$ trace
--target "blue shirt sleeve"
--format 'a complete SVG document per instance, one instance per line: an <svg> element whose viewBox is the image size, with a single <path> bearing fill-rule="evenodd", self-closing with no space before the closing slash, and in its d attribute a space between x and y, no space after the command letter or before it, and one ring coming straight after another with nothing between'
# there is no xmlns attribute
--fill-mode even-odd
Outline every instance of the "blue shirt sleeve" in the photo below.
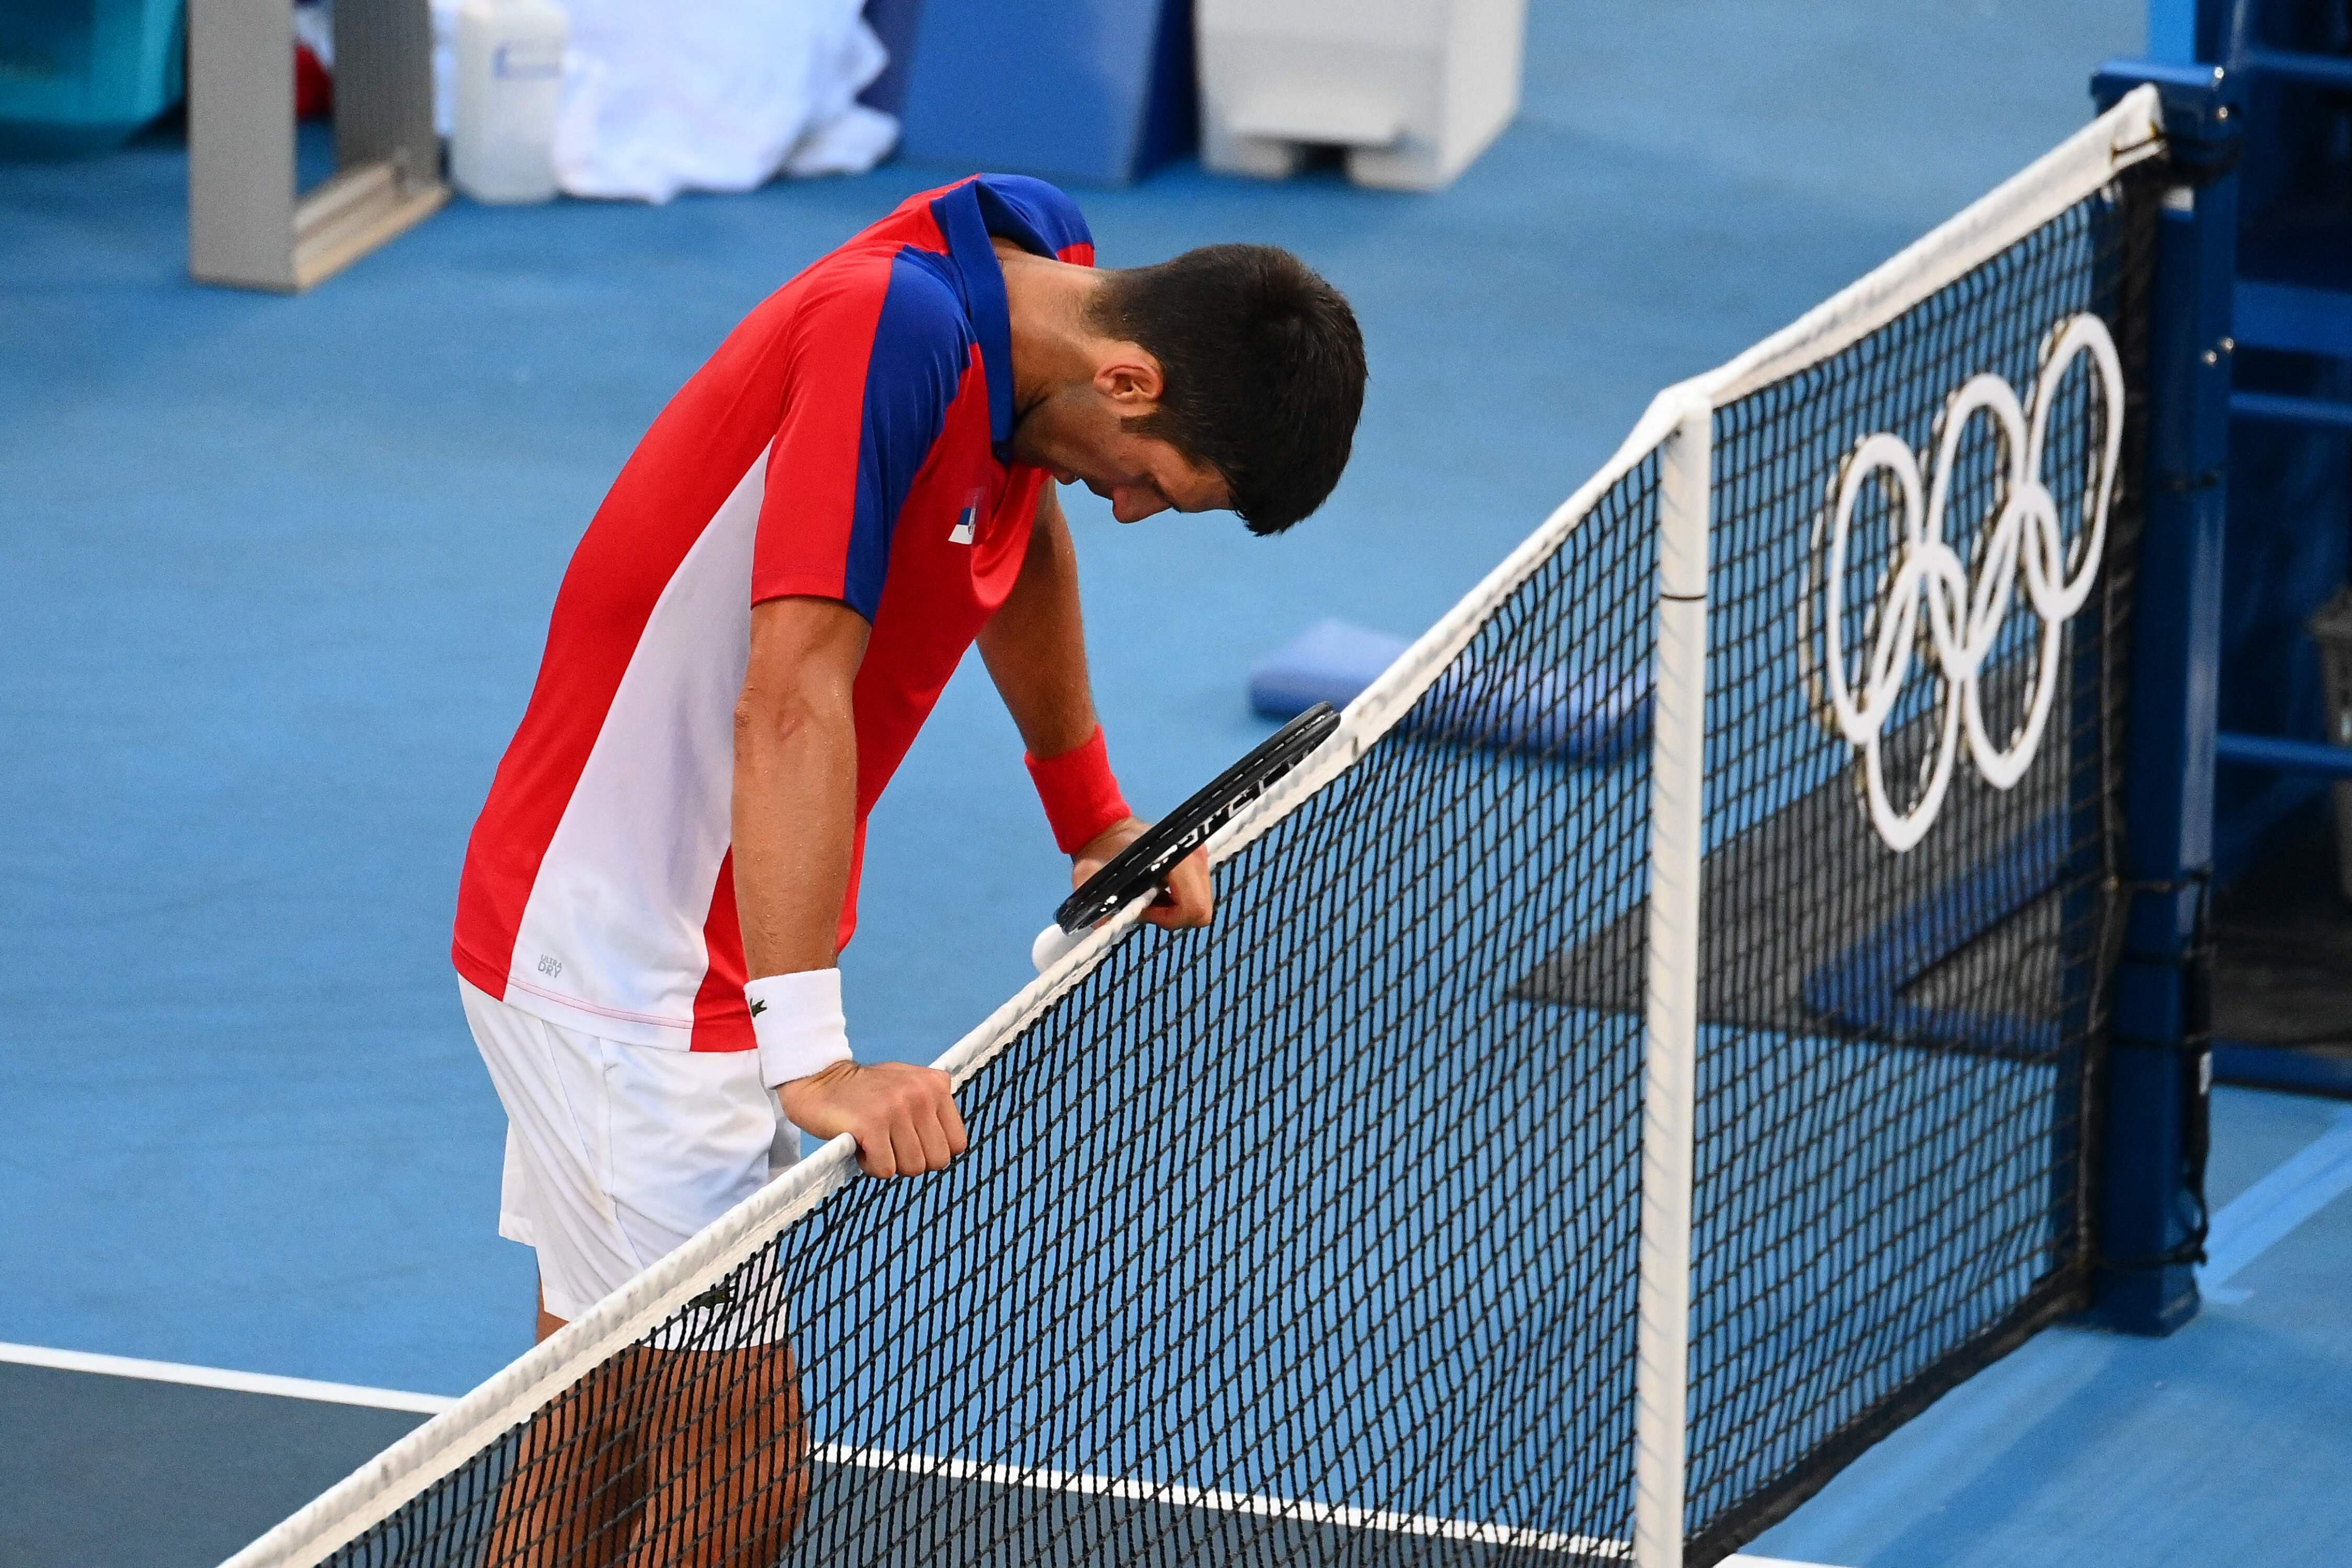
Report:
<svg viewBox="0 0 2352 1568"><path fill-rule="evenodd" d="M845 600L871 623L878 608L898 519L911 486L939 437L970 359L972 340L958 300L935 273L904 253L893 264L891 279L877 322L866 376L856 505L845 580Z"/></svg>
<svg viewBox="0 0 2352 1568"><path fill-rule="evenodd" d="M971 359L973 339L955 292L916 252L901 251L887 267L847 280L835 296L814 307L802 331L780 426L769 456L769 478L754 553L752 600L795 593L836 597L871 622L878 612L899 512L941 432Z"/></svg>
<svg viewBox="0 0 2352 1568"><path fill-rule="evenodd" d="M1024 175L985 174L977 179L982 211L991 235L1010 239L1038 254L1057 256L1073 246L1093 247L1091 231L1076 203L1064 191L1044 180Z"/></svg>

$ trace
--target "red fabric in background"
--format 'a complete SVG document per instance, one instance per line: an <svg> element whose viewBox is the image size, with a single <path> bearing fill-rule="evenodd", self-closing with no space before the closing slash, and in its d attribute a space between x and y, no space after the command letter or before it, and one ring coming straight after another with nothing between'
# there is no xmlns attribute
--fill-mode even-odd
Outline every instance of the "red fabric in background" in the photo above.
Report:
<svg viewBox="0 0 2352 1568"><path fill-rule="evenodd" d="M293 60L295 110L298 120L320 119L331 115L332 108L332 77L315 53L307 45L295 45Z"/></svg>

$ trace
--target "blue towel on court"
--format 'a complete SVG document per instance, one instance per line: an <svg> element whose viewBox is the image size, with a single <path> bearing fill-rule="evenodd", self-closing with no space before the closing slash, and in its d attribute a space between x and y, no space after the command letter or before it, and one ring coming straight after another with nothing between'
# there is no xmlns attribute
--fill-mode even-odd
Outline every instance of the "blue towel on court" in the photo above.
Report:
<svg viewBox="0 0 2352 1568"><path fill-rule="evenodd" d="M1647 739L1652 685L1646 668L1629 677L1583 676L1507 665L1481 666L1467 653L1432 687L1406 721L1410 731L1434 738L1542 753L1577 762L1608 762ZM1323 700L1343 707L1381 674L1409 646L1406 640L1335 619L1317 623L1258 663L1250 674L1249 695L1254 711L1277 721L1289 718Z"/></svg>

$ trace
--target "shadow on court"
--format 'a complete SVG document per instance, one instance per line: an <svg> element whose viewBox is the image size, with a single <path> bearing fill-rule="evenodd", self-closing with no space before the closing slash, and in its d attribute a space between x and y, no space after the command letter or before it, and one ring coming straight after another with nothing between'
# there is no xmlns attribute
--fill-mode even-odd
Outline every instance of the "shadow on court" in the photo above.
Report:
<svg viewBox="0 0 2352 1568"><path fill-rule="evenodd" d="M10 1568L213 1568L427 1418L418 1414L45 1367L0 1363L0 1563ZM1473 1568L1528 1560L1528 1543L1463 1537L1479 1529L1449 1521L1278 1518L1259 1508L1177 1503L1054 1484L1027 1486L992 1477L911 1474L864 1464L817 1463L814 1507L856 1508L872 1515L850 1537L891 1543L871 1565L1086 1563L1146 1539L1180 1544L1186 1561L1203 1563L1280 1563L1304 1568L1345 1563L1356 1568ZM1536 1559L1570 1568L1604 1561L1562 1542L1535 1540ZM835 1537L845 1520L812 1533L804 1547Z"/></svg>
<svg viewBox="0 0 2352 1568"><path fill-rule="evenodd" d="M426 1418L419 1415L41 1367L0 1363L0 1563L10 1568L211 1568Z"/></svg>

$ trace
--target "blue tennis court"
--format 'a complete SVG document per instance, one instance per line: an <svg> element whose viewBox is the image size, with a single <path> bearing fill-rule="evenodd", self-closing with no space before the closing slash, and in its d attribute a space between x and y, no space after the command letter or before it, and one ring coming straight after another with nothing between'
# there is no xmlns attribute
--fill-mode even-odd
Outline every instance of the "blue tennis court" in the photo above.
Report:
<svg viewBox="0 0 2352 1568"><path fill-rule="evenodd" d="M578 532L643 426L741 313L786 275L940 171L911 165L655 208L576 202L503 211L462 203L319 291L291 301L197 289L184 280L185 150L165 131L90 163L0 165L0 488L9 565L0 582L0 1099L16 1113L0 1177L0 1342L230 1373L201 1383L0 1356L0 1556L13 1563L213 1563L529 1347L531 1258L494 1236L502 1116L462 1023L446 948L464 837L530 685L557 579ZM1442 613L1611 452L1651 392L1776 329L2084 123L2089 66L2142 47L2138 6L1984 0L1894 17L1869 5L1533 7L1523 115L1451 191L1407 199L1318 173L1273 187L1174 166L1133 187L1080 194L1109 262L1231 237L1293 246L1350 293L1375 353L1355 466L1317 525L1264 542L1213 517L1118 529L1094 499L1071 491L1104 721L1139 807L1162 808L1269 731L1242 700L1252 662L1326 616L1411 637ZM2329 1101L2224 1089L2215 1101L2213 1269L2201 1318L2162 1342L2058 1327L1953 1392L1748 1550L1823 1564L2331 1560L2352 1544L2341 1402L2352 1394L2341 1120ZM969 661L874 819L860 935L843 958L861 1052L929 1061L1029 978L1028 941L1066 886L995 697ZM240 1389L240 1374L317 1380L390 1395Z"/></svg>

